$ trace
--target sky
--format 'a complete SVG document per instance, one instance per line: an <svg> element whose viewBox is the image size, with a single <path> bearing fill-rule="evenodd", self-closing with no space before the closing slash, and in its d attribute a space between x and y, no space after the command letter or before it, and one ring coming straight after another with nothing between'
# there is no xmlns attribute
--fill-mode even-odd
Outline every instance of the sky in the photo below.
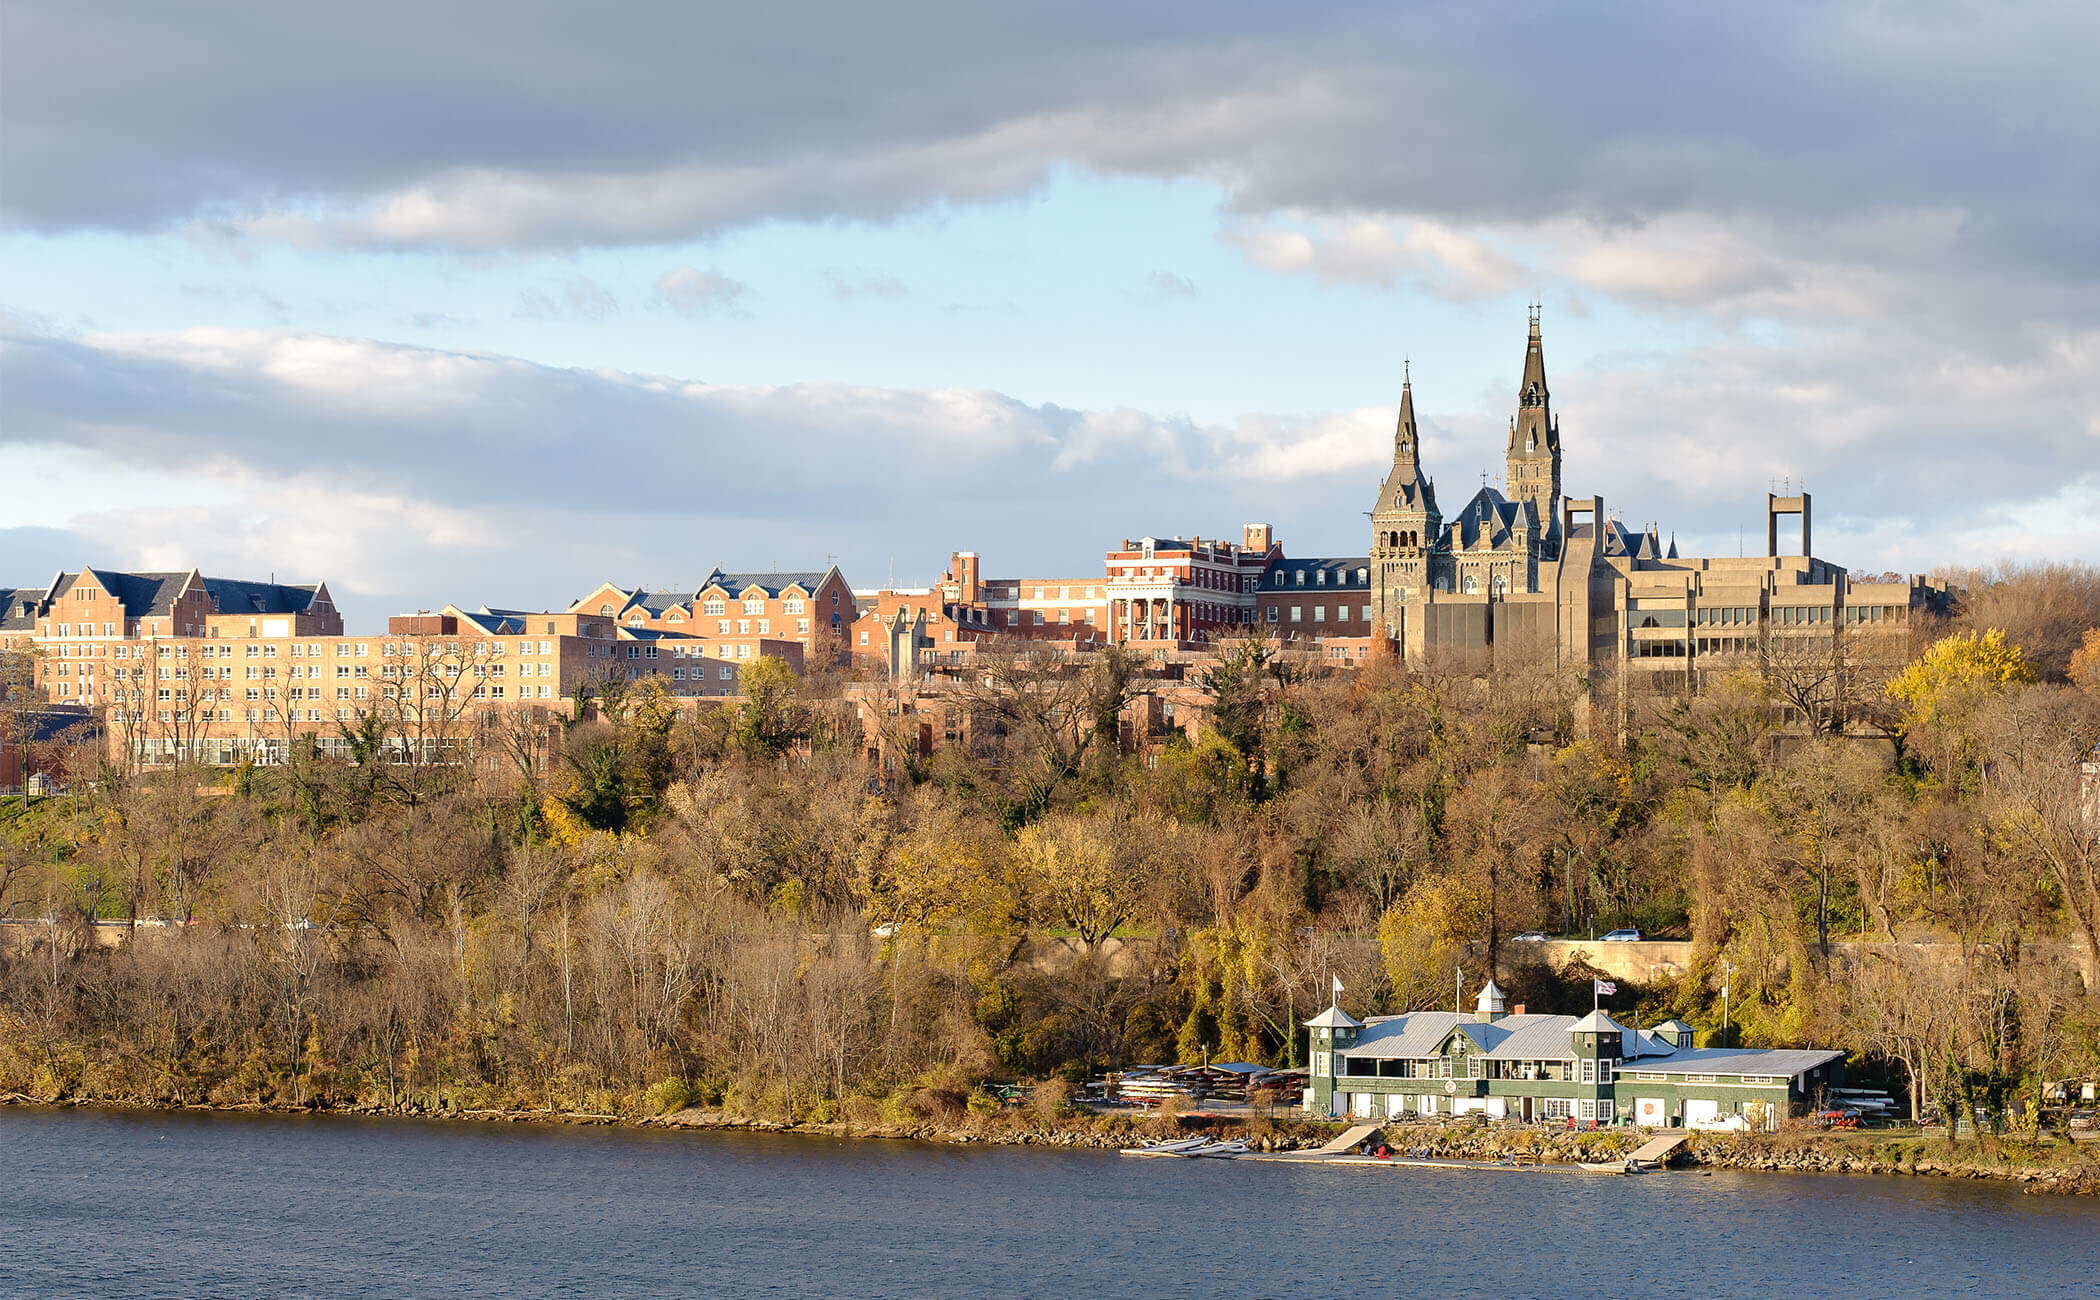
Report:
<svg viewBox="0 0 2100 1300"><path fill-rule="evenodd" d="M600 582L691 588L711 570L841 567L856 586L933 582L953 549L978 550L991 575L1090 576L1124 536L1227 536L1266 520L1292 554L1361 554L1406 366L1445 511L1499 476L1531 302L1539 303L1569 489L1696 552L1731 555L1761 537L1763 492L1809 487L1820 555L1865 572L2100 555L2100 8L2081 4L1148 5L367 3L361 6L0 0L0 587L88 564L327 582L355 625L442 603L559 608Z"/></svg>

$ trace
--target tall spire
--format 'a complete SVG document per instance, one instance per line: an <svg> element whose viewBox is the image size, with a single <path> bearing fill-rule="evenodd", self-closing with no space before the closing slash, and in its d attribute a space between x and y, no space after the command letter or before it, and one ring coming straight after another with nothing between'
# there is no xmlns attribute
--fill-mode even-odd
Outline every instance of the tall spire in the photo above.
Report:
<svg viewBox="0 0 2100 1300"><path fill-rule="evenodd" d="M1558 427L1551 410L1543 357L1539 304L1528 306L1528 333L1517 411L1511 425L1507 450L1506 492L1510 500L1526 503L1532 529L1541 540L1548 555L1556 551L1561 487L1561 447Z"/></svg>
<svg viewBox="0 0 2100 1300"><path fill-rule="evenodd" d="M1394 465L1409 464L1419 473L1419 439L1411 392L1411 377L1409 361L1403 360L1403 386L1395 434Z"/></svg>

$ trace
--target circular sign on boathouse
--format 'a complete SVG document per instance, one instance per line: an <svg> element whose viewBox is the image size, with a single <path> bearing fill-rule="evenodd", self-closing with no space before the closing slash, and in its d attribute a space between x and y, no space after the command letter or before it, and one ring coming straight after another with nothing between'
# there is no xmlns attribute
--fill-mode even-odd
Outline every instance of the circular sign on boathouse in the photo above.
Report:
<svg viewBox="0 0 2100 1300"><path fill-rule="evenodd" d="M1456 1085L1455 1081L1447 1080L1444 1085L1447 1094L1455 1094L1456 1090Z"/></svg>

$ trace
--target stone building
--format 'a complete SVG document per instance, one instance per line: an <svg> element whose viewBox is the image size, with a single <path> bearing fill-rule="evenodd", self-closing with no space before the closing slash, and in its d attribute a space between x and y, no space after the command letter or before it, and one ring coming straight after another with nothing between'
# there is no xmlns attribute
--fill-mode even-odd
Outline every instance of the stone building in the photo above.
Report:
<svg viewBox="0 0 2100 1300"><path fill-rule="evenodd" d="M1264 580L1264 593L1296 582L1290 570L1369 571L1364 634L1387 644L1410 661L1484 662L1489 656L1518 656L1592 671L1615 667L1651 677L1669 673L1694 683L1701 671L1781 658L1801 662L1805 671L1840 678L1845 665L1860 658L1901 661L1913 612L1943 607L1947 594L1918 578L1863 581L1811 553L1811 496L1767 494L1764 554L1738 557L1685 557L1653 527L1632 530L1607 513L1603 498L1564 495L1561 424L1552 409L1538 314L1533 310L1506 449L1504 487L1485 486L1448 517L1422 464L1410 376L1404 376L1390 468L1375 497L1368 557L1281 561ZM1798 520L1798 550L1783 549L1782 523Z"/></svg>

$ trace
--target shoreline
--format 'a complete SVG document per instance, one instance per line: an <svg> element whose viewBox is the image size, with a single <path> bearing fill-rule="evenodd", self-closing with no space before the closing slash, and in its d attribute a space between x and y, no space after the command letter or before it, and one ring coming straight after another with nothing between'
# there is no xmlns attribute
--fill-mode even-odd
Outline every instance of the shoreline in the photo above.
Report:
<svg viewBox="0 0 2100 1300"><path fill-rule="evenodd" d="M1051 1120L1009 1113L943 1122L877 1124L782 1120L693 1107L654 1117L577 1111L494 1108L432 1109L375 1105L302 1106L262 1103L157 1103L118 1098L40 1098L18 1092L0 1095L0 1106L29 1109L119 1111L168 1114L308 1116L677 1131L749 1132L860 1141L915 1141L946 1145L1020 1146L1111 1151L1134 1145L1147 1137L1197 1130L1246 1139L1261 1153L1310 1152L1344 1129L1339 1123L1293 1119L1270 1120L1147 1114L1074 1114ZM1743 1172L1838 1173L1978 1179L2018 1184L2026 1194L2100 1196L2100 1145L2059 1141L2046 1149L2058 1158L2039 1160L2018 1140L1961 1143L1864 1131L1842 1135L1815 1133L1743 1134L1695 1133L1674 1159L1676 1172L1723 1169ZM1432 1160L1493 1161L1505 1156L1528 1155L1547 1165L1622 1157L1640 1143L1641 1131L1568 1132L1393 1126L1389 1140L1398 1150L1424 1150Z"/></svg>

